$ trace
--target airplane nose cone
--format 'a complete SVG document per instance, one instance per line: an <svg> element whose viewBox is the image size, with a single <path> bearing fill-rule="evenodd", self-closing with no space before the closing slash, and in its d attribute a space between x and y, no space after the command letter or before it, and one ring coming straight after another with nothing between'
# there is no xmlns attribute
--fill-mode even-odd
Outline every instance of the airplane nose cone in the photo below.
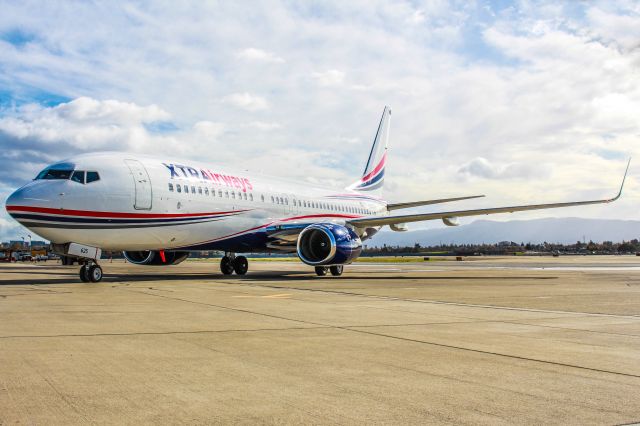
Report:
<svg viewBox="0 0 640 426"><path fill-rule="evenodd" d="M18 211L19 207L25 205L25 192L24 188L20 188L12 193L5 201L5 208L9 215L14 219L21 223L21 219Z"/></svg>
<svg viewBox="0 0 640 426"><path fill-rule="evenodd" d="M7 211L10 215L12 215L12 211L16 206L20 206L21 205L24 198L24 191L22 188L13 192L7 199L5 203L5 207Z"/></svg>

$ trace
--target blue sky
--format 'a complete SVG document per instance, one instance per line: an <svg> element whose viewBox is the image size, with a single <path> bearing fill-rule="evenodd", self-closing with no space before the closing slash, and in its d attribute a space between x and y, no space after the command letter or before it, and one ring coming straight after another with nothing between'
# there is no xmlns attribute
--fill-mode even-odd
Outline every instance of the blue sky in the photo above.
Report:
<svg viewBox="0 0 640 426"><path fill-rule="evenodd" d="M488 197L460 207L550 201L609 195L619 180L625 157L634 156L640 161L640 72L640 3L635 1L605 2L412 1L274 2L0 2L0 162L0 195L6 197L12 189L31 179L45 164L79 152L112 149L185 157L238 165L261 172L339 186L352 182L361 171L382 109L387 103L394 109L385 196L395 201L480 193ZM619 205L519 215L523 218L555 215L637 219L637 173L632 169L627 192ZM7 239L25 232L5 215L0 217L0 238Z"/></svg>

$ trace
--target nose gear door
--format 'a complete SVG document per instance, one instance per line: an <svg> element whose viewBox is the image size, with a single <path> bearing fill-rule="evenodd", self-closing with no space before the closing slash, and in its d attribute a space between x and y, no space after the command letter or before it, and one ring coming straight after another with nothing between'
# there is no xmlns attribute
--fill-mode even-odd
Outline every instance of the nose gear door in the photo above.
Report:
<svg viewBox="0 0 640 426"><path fill-rule="evenodd" d="M137 160L127 159L124 160L132 175L135 189L135 195L134 208L140 210L149 210L152 206L152 189L150 179L147 171L143 164Z"/></svg>

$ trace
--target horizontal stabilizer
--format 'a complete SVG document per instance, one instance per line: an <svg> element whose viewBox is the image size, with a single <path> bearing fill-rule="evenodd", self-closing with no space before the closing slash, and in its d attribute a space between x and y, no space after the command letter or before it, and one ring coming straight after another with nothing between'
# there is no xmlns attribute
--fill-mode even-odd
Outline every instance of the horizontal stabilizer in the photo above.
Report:
<svg viewBox="0 0 640 426"><path fill-rule="evenodd" d="M485 197L485 195L478 195L474 196L469 196L439 199L420 201L400 203L391 203L386 206L389 211L394 210L416 207L428 205L438 204L457 201L479 198Z"/></svg>

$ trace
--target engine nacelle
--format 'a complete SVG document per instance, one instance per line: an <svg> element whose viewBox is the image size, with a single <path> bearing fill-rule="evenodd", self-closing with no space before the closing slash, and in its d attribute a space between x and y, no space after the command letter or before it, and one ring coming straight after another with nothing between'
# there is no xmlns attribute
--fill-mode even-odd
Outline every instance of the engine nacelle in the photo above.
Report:
<svg viewBox="0 0 640 426"><path fill-rule="evenodd" d="M146 251L124 251L123 255L128 262L138 265L160 266L173 265L179 264L189 256L189 252L178 251L174 252Z"/></svg>
<svg viewBox="0 0 640 426"><path fill-rule="evenodd" d="M443 217L442 219L443 223L447 226L459 226L459 221L458 217Z"/></svg>
<svg viewBox="0 0 640 426"><path fill-rule="evenodd" d="M330 223L320 223L311 225L305 228L298 236L297 249L297 253L302 262L312 266L337 265L350 263L359 256L362 250L362 241L354 231L344 226Z"/></svg>
<svg viewBox="0 0 640 426"><path fill-rule="evenodd" d="M390 229L397 232L405 232L409 230L408 225L405 223L400 223L398 224L393 224L389 225Z"/></svg>

